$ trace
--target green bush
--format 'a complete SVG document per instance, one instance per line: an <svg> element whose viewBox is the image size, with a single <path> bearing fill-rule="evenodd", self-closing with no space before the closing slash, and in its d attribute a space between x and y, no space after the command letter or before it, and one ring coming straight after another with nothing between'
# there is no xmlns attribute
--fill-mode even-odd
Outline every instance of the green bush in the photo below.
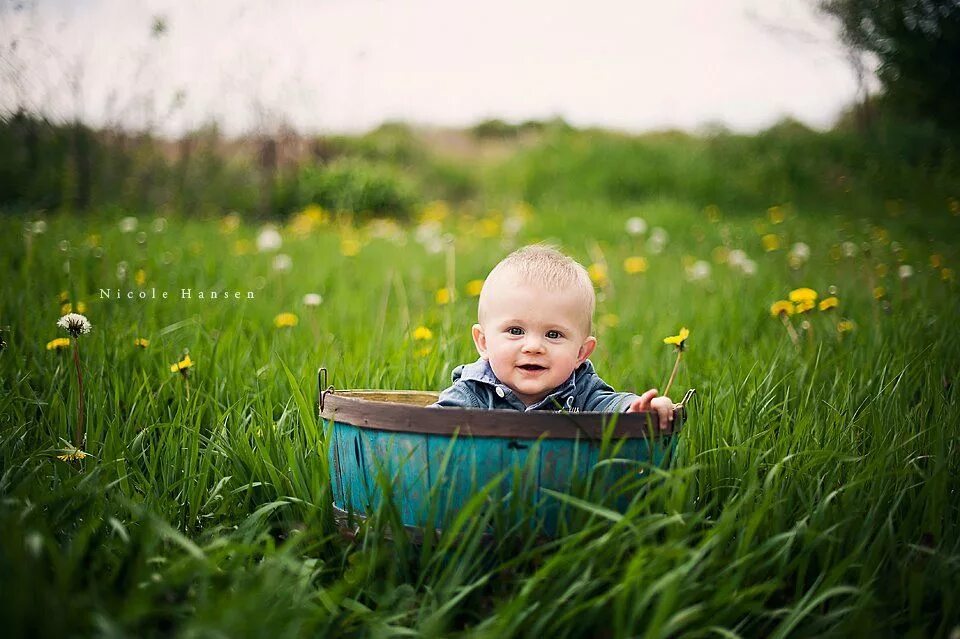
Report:
<svg viewBox="0 0 960 639"><path fill-rule="evenodd" d="M406 217L410 214L417 199L412 186L396 171L386 167L356 159L340 159L326 166L307 166L300 170L298 186L301 206L314 203L335 211Z"/></svg>

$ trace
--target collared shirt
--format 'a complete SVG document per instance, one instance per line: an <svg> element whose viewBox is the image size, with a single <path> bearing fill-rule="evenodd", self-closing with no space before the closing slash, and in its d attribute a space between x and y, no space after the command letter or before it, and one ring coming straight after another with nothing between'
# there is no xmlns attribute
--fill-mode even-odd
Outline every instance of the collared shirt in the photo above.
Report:
<svg viewBox="0 0 960 639"><path fill-rule="evenodd" d="M624 412L638 395L625 392L616 392L597 375L591 362L587 360L576 369L565 382L553 390L539 402L527 407L511 389L497 378L487 360L480 358L474 363L457 366L452 373L452 385L442 392L433 407L453 407L483 409L501 409L527 411L538 410L547 410L577 412Z"/></svg>

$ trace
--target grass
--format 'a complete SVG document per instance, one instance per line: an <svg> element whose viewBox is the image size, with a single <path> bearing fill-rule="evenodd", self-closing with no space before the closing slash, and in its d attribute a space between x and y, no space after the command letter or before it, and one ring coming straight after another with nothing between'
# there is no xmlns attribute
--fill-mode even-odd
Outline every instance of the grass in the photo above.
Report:
<svg viewBox="0 0 960 639"><path fill-rule="evenodd" d="M923 208L898 217L850 218L814 208L788 209L784 223L775 224L751 207L726 209L712 219L683 200L659 196L618 204L601 199L537 205L515 236L505 231L521 210L506 201L499 214L457 210L434 226L359 224L343 218L282 234L292 271L273 270L273 255L253 249L258 227L250 222L233 229L220 219L141 216L138 231L122 233L114 217L49 215L45 233L24 235L25 216L0 217L0 268L9 275L0 295L0 321L8 347L0 356L0 594L4 619L14 635L435 636L949 636L960 623L960 517L955 496L960 485L957 302L955 234L959 221L946 210ZM443 535L420 546L385 534L396 514L387 500L353 541L333 527L323 430L314 413L316 368L324 364L337 388L441 389L455 365L475 358L468 334L476 303L463 292L513 246L536 240L556 241L583 263L605 260L611 282L600 290L596 366L617 388L640 390L666 383L674 353L660 341L684 324L693 330L672 395L694 386L699 392L672 468L620 487L630 504L624 513L606 510L596 490L548 496L581 517L562 537L542 543L522 527L483 543L484 521L496 522L502 511L479 495ZM74 464L57 460L76 423L76 386L69 351L49 351L64 289L72 302L84 301L95 331L82 339L89 458ZM796 349L768 307L797 286L838 290L839 311L813 313ZM666 230L670 239L660 254L623 229L632 214ZM743 249L758 265L749 277L719 260L717 246ZM170 291L168 300L98 299L99 288ZM254 291L253 300L198 300L199 290ZM455 263L456 300L438 306L434 294L446 286L449 260ZM801 240L811 246L811 258L795 269L788 266L787 249ZM647 272L628 276L620 264L631 254L648 258ZM192 359L189 400L184 377L169 370L188 351ZM695 259L711 263L710 276L692 281L686 269ZM295 328L275 329L272 319L285 310L299 315ZM760 233L781 235L783 250L763 252ZM300 300L309 291L324 295L320 308L306 308ZM900 261L915 268L909 280L896 277ZM840 316L854 321L855 331L837 333ZM430 327L432 339L413 340L417 326ZM843 242L855 243L856 255L844 256ZM133 346L138 336L151 340L146 350Z"/></svg>

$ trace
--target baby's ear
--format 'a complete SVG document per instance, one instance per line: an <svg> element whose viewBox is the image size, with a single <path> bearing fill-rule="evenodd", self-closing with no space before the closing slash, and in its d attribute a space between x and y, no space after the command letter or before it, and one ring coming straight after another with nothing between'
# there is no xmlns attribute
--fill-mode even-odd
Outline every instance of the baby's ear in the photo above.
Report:
<svg viewBox="0 0 960 639"><path fill-rule="evenodd" d="M479 323L472 326L472 337L480 357L484 359L488 359L485 335L483 331L482 327Z"/></svg>
<svg viewBox="0 0 960 639"><path fill-rule="evenodd" d="M597 344L597 339L593 336L588 336L580 348L578 354L578 365L583 363L593 352Z"/></svg>

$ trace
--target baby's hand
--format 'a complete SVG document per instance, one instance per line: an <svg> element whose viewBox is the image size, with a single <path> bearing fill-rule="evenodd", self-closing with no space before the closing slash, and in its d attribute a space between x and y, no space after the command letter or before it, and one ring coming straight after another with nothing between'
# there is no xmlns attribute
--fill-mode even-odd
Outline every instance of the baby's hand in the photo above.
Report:
<svg viewBox="0 0 960 639"><path fill-rule="evenodd" d="M634 412L653 411L659 414L659 427L662 431L668 429L674 418L674 405L672 401L669 397L658 397L658 389L650 389L644 393L638 398L632 402L626 412Z"/></svg>

